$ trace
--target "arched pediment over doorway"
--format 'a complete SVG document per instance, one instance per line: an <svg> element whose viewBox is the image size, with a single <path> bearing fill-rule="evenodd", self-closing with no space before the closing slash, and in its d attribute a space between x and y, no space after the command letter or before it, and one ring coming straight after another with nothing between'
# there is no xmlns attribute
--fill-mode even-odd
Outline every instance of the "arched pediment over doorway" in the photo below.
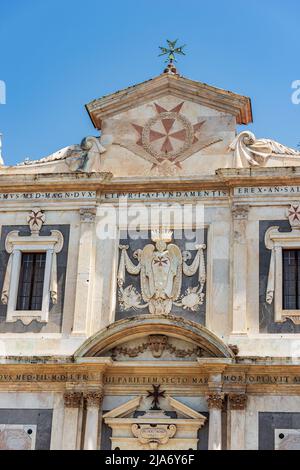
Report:
<svg viewBox="0 0 300 470"><path fill-rule="evenodd" d="M141 315L116 322L98 332L86 341L75 353L75 357L101 357L106 356L119 361L137 359L141 360L145 359L184 360L194 360L198 357L235 358L232 350L218 337L200 324L178 317L167 315Z"/></svg>

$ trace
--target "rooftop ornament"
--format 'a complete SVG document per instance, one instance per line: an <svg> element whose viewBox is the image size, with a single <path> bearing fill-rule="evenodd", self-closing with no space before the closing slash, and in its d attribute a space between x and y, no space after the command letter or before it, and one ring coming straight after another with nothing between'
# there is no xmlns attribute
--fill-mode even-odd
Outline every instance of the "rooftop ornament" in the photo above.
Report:
<svg viewBox="0 0 300 470"><path fill-rule="evenodd" d="M169 63L168 64L166 68L164 69L164 73L173 74L178 74L176 67L174 66L174 62L177 62L176 57L176 55L186 55L184 51L182 50L186 47L184 45L177 47L176 46L178 39L174 41L167 40L168 47L166 47L158 46L161 51L161 52L158 57L162 56L167 55L167 58L165 62Z"/></svg>

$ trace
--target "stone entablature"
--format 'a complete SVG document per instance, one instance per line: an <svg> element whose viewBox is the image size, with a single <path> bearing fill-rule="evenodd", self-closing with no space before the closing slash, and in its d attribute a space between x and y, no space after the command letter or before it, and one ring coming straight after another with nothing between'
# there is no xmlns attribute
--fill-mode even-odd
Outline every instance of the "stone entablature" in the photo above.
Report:
<svg viewBox="0 0 300 470"><path fill-rule="evenodd" d="M198 182L198 189L188 189L188 185L193 186L196 184L192 181L185 183L186 189L182 190L182 182L180 190L176 189L176 181L174 180L172 185L174 188L167 191L155 191L146 188L144 191L128 190L112 192L106 192L102 189L99 195L99 203L122 203L148 202L177 201L181 202L215 200L225 201L232 197L236 198L251 199L253 203L255 199L280 197L287 198L292 198L300 196L300 178L298 184L286 185L281 183L269 185L268 184L251 186L239 186L237 181L235 186L231 189L230 184L219 181L215 179L214 186L218 183L218 187L209 187L208 183L202 184ZM22 202L35 203L49 203L65 201L79 202L82 201L89 201L96 202L97 198L97 192L93 190L88 190L62 191L52 192L46 191L19 192L9 191L0 193L0 211L2 204ZM274 179L274 175L270 175L271 179ZM114 184L119 185L116 180Z"/></svg>
<svg viewBox="0 0 300 470"><path fill-rule="evenodd" d="M129 395L137 393L142 393L146 394L152 384L160 384L168 393L185 394L192 396L199 393L210 400L212 404L220 402L224 394L228 394L233 406L239 408L245 401L245 396L265 393L277 395L300 395L300 365L254 365L228 364L219 362L215 364L201 360L201 363L189 362L183 363L171 367L167 362L163 362L159 365L142 361L137 361L132 364L114 364L109 358L85 358L81 363L65 364L4 364L0 376L0 391L42 391L47 392L60 391L67 394L67 401L69 395L71 401L73 392L98 403L103 395ZM220 365L223 371L220 376L220 388L217 392L211 390L210 377L220 370Z"/></svg>

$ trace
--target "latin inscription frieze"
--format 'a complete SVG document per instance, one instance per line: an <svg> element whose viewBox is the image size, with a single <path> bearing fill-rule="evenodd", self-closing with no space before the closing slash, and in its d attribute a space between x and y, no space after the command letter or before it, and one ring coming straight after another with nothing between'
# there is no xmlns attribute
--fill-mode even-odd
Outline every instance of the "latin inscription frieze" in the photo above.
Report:
<svg viewBox="0 0 300 470"><path fill-rule="evenodd" d="M130 192L126 193L125 192L115 193L103 193L100 198L104 202L116 202L123 199L128 201L167 200L180 200L184 199L191 200L198 200L210 198L225 198L229 196L229 192L227 190L219 189L217 190L208 190L186 191L172 191L150 192L138 192L134 193Z"/></svg>
<svg viewBox="0 0 300 470"><path fill-rule="evenodd" d="M96 191L71 191L69 192L41 192L19 193L0 193L0 201L33 201L52 200L50 201L57 200L69 200L92 199L96 199Z"/></svg>
<svg viewBox="0 0 300 470"><path fill-rule="evenodd" d="M264 374L260 375L253 375L249 374L245 376L233 375L223 375L223 384L234 384L232 383L240 384L261 384L274 385L278 384L281 385L285 385L289 384L291 385L296 384L300 384L300 375L294 375L296 376L288 375L268 375Z"/></svg>
<svg viewBox="0 0 300 470"><path fill-rule="evenodd" d="M42 374L36 374L24 373L20 374L16 373L17 374L0 374L0 382L60 382L81 381L85 381L92 380L98 378L98 374L94 375L95 374L73 373L64 373L66 374L60 373L56 374L54 373L46 374L40 373Z"/></svg>
<svg viewBox="0 0 300 470"><path fill-rule="evenodd" d="M192 191L171 191L149 192L124 192L104 193L100 196L101 202L116 202L124 200L128 201L144 201L167 200L191 200L198 201L208 199L223 199L229 197L229 190L221 188L219 189L207 189ZM233 188L233 195L235 196L246 197L284 195L300 195L300 186L289 186L285 185L285 186L237 187Z"/></svg>
<svg viewBox="0 0 300 470"><path fill-rule="evenodd" d="M123 375L108 375L104 376L104 384L110 386L117 386L121 385L138 386L156 384L175 386L185 385L192 386L207 386L209 379L208 375L176 375L172 376L160 375ZM101 375L96 372L52 373L31 373L12 373L0 374L0 383L7 382L19 383L38 382L42 383L51 382L55 383L60 382L81 382L99 380ZM222 380L224 386L233 384L250 385L268 385L272 386L276 385L280 386L289 385L300 385L300 375L253 374L249 373L244 375L236 374L228 374L224 373Z"/></svg>
<svg viewBox="0 0 300 470"><path fill-rule="evenodd" d="M235 187L233 191L235 196L251 197L252 196L260 196L272 195L270 196L279 195L300 195L300 186L264 186L260 187Z"/></svg>
<svg viewBox="0 0 300 470"><path fill-rule="evenodd" d="M167 376L106 376L104 379L104 383L110 385L146 385L150 384L173 385L204 385L208 383L208 377L206 376L187 377L181 376L175 376L171 377Z"/></svg>

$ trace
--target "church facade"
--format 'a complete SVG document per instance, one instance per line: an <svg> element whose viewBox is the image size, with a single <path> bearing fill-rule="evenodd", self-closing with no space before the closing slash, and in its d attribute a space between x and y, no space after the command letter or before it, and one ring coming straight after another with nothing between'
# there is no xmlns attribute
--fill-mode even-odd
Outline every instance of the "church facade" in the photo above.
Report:
<svg viewBox="0 0 300 470"><path fill-rule="evenodd" d="M37 161L27 161L15 166L0 165L0 290L0 449L110 449L143 450L300 449L300 152L268 139L257 139L251 131L237 129L252 122L251 102L249 98L179 76L174 68L168 67L163 74L153 79L91 102L85 106L98 134Z"/></svg>

